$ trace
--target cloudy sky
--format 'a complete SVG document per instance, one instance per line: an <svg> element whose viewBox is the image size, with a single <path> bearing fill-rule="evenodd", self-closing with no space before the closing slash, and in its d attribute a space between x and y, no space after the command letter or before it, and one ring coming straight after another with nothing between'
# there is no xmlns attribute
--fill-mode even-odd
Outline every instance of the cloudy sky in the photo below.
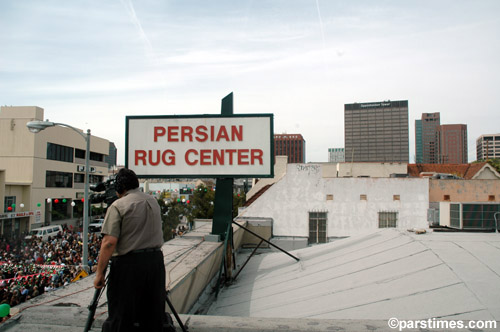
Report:
<svg viewBox="0 0 500 332"><path fill-rule="evenodd" d="M74 0L70 1L0 0L0 105L37 106L45 108L45 119L91 130L92 134L114 141L118 148L118 163L124 163L125 115L219 114L221 98L234 92L234 113L274 113L275 133L301 133L306 140L307 162L328 161L328 147L344 147L343 128L343 110L346 103L391 100L409 100L410 154L414 162L414 120L426 112L441 112L441 124L468 124L469 146L469 161L475 160L475 140L480 134L500 133L500 1L475 0L387 1L283 0L194 1L184 0Z"/></svg>

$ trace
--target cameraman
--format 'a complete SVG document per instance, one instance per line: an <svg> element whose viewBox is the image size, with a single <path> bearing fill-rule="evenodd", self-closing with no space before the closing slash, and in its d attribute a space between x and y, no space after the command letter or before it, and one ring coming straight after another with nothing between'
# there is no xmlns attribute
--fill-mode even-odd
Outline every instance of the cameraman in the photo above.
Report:
<svg viewBox="0 0 500 332"><path fill-rule="evenodd" d="M162 327L166 318L165 309L165 270L162 252L160 248L163 244L161 214L159 205L153 197L140 191L138 178L132 170L126 169L121 169L116 176L115 187L119 199L109 206L103 223L102 230L103 237L94 284L95 288L102 288L105 284L105 269L111 260L107 293L108 303L108 317L101 328L103 332L114 331L162 331Z"/></svg>

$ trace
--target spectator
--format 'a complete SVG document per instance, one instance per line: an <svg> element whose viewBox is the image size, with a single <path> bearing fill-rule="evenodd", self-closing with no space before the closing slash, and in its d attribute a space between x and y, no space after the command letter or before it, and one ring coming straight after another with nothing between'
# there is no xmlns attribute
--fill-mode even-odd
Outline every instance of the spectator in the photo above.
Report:
<svg viewBox="0 0 500 332"><path fill-rule="evenodd" d="M45 289L50 291L70 283L81 270L81 266L82 234L74 232L66 227L49 241L44 242L37 238L26 240L22 237L8 240L0 236L0 304L4 303L12 307L44 293ZM99 253L101 238L96 234L89 234L89 264L92 268L97 264L96 259Z"/></svg>

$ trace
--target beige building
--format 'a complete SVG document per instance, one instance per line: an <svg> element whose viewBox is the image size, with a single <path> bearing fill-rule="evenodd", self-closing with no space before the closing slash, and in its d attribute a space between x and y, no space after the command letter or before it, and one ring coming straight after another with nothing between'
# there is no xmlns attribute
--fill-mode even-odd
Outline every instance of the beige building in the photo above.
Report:
<svg viewBox="0 0 500 332"><path fill-rule="evenodd" d="M84 191L86 140L73 129L57 126L48 128L36 134L30 132L26 126L27 122L34 120L44 120L44 109L37 107L12 107L2 106L0 110L0 166L0 233L7 236L22 233L36 226L55 224L73 223L82 218ZM90 184L103 181L107 175L108 169L105 158L109 151L109 141L100 137L90 136Z"/></svg>
<svg viewBox="0 0 500 332"><path fill-rule="evenodd" d="M448 179L444 180L436 179L430 179L429 186L429 202L493 202L500 203L500 180L479 179L475 180L458 180Z"/></svg>
<svg viewBox="0 0 500 332"><path fill-rule="evenodd" d="M491 230L500 229L500 225L498 222L500 218L500 180L496 179L480 179L466 180L460 179L456 180L450 179L429 179L429 221L433 224L452 228L470 230Z"/></svg>

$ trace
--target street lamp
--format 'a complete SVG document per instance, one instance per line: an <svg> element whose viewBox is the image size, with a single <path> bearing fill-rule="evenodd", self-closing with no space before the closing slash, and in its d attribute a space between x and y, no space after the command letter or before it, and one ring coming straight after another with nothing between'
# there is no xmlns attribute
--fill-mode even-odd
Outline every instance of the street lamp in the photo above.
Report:
<svg viewBox="0 0 500 332"><path fill-rule="evenodd" d="M49 127L60 126L70 128L76 132L85 139L86 143L85 166L84 206L83 229L83 250L82 265L85 271L89 273L88 262L88 227L89 223L88 219L89 213L89 170L90 141L91 133L90 129L87 130L87 134L85 135L78 129L69 125L65 124L46 121L40 121L31 121L27 123L27 128L33 133L37 133Z"/></svg>

